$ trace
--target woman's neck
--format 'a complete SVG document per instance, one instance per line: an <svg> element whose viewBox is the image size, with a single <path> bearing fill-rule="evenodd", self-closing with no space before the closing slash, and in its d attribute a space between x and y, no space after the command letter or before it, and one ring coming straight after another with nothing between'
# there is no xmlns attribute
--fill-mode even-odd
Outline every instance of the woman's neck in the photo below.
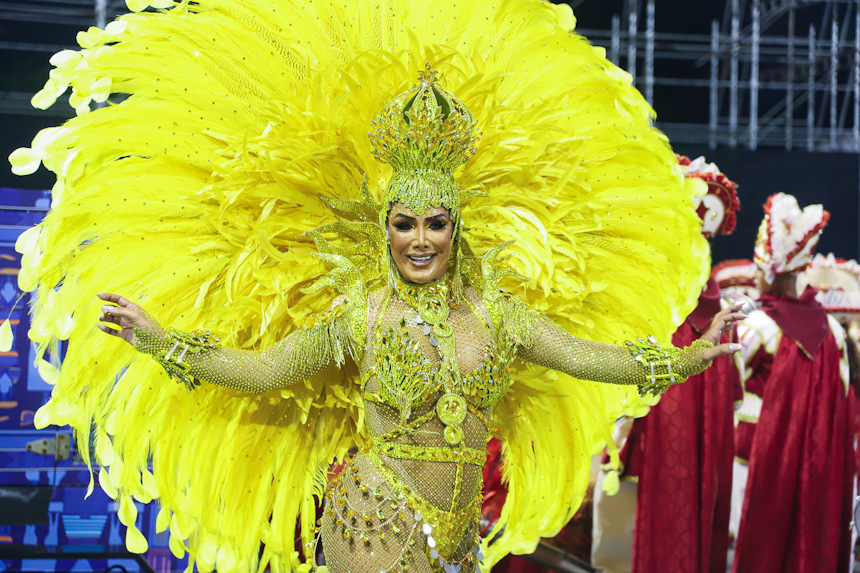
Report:
<svg viewBox="0 0 860 573"><path fill-rule="evenodd" d="M426 294L440 295L449 302L453 302L453 294L452 281L449 273L434 281L422 284L406 282L398 272L395 287L396 295L413 308L417 308L421 297Z"/></svg>

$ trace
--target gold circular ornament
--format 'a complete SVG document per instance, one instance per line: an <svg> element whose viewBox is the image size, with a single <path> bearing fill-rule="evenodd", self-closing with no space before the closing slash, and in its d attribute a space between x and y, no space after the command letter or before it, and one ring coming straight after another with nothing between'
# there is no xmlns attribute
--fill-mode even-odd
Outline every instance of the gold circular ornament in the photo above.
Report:
<svg viewBox="0 0 860 573"><path fill-rule="evenodd" d="M448 318L449 312L449 308L445 299L442 295L436 293L426 292L421 295L418 301L418 313L425 322L436 325L443 322Z"/></svg>
<svg viewBox="0 0 860 573"><path fill-rule="evenodd" d="M453 329L449 323L445 322L441 322L434 325L434 333L437 337L442 338L450 338L453 334Z"/></svg>
<svg viewBox="0 0 860 573"><path fill-rule="evenodd" d="M468 410L466 401L461 395L453 393L445 393L437 402L436 409L437 415L441 422L447 426L459 425L465 420Z"/></svg>
<svg viewBox="0 0 860 573"><path fill-rule="evenodd" d="M457 445L463 442L464 436L463 428L457 425L453 425L451 426L446 426L444 433L444 437L447 443L453 445Z"/></svg>

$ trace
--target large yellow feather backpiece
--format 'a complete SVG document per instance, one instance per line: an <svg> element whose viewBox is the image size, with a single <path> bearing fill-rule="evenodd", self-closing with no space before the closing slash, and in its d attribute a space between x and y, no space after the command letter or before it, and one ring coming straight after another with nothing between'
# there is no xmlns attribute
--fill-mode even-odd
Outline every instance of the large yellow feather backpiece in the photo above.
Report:
<svg viewBox="0 0 860 573"><path fill-rule="evenodd" d="M391 169L373 160L367 134L371 120L392 97L408 88L428 60L439 71L447 88L471 109L483 134L476 156L456 174L465 191L487 194L464 205L465 239L479 256L505 240L517 239L507 264L530 281L510 289L577 336L613 342L652 333L664 341L692 308L707 274L707 247L666 137L650 126L651 110L623 72L576 34L570 9L537 0L198 0L194 2L127 0L133 13L78 35L82 51L63 51L51 59L56 68L33 104L46 108L70 86L78 116L60 127L44 131L10 158L17 173L33 172L40 162L57 174L52 210L41 225L21 237L21 287L34 293L31 337L42 355L69 339L50 402L38 412L37 423L74 426L85 457L104 466L99 484L118 501L130 549L143 552L147 542L134 527L135 500L160 502L159 528L169 528L174 553L189 552L200 571L290 570L300 565L293 534L308 542L314 525L315 497L325 486L325 468L362 438L363 410L354 371L329 372L280 393L248 398L206 384L192 393L169 381L156 363L94 328L100 311L99 292L118 292L148 309L161 323L183 330L210 329L228 346L261 349L284 337L308 314L327 309L337 294L333 289L302 293L327 273L308 230L335 222L336 200L359 201L365 173L371 200L379 201ZM521 367L509 396L497 408L495 421L505 441L505 473L510 492L488 563L510 551L529 552L541 536L554 535L578 507L587 484L589 456L606 442L610 422L623 411L640 407L632 389L582 382L535 368ZM370 274L374 252L344 249ZM359 225L351 227L356 241L375 234ZM95 434L95 459L85 447L91 427ZM92 100L108 105L88 113ZM364 276L370 286L384 277Z"/></svg>

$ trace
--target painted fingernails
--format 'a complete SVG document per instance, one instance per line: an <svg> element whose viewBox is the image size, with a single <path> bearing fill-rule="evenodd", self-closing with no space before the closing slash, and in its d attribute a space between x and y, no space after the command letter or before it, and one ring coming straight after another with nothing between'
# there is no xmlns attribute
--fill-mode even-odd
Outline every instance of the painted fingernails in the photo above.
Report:
<svg viewBox="0 0 860 573"><path fill-rule="evenodd" d="M729 346L729 350L733 352L736 352L742 349L742 345L738 343L730 343Z"/></svg>

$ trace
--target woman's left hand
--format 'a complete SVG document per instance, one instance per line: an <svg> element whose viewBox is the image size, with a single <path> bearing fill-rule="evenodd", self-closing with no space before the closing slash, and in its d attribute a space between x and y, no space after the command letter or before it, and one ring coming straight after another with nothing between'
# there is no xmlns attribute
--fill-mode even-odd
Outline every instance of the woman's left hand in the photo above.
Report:
<svg viewBox="0 0 860 573"><path fill-rule="evenodd" d="M720 311L714 318L708 330L701 338L712 343L715 347L702 351L702 359L705 361L712 361L715 357L731 354L741 349L741 344L733 343L719 344L723 335L731 330L735 324L747 318L740 310L744 304L735 304Z"/></svg>

